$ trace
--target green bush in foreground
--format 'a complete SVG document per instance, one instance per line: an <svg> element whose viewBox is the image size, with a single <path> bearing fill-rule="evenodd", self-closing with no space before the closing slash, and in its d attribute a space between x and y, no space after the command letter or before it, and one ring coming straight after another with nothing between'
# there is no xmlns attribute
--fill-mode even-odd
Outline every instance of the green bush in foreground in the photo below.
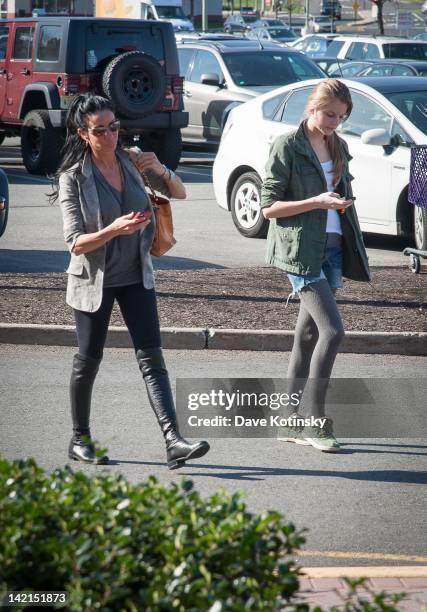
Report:
<svg viewBox="0 0 427 612"><path fill-rule="evenodd" d="M191 481L184 479L180 485L162 485L153 477L138 485L131 484L122 476L113 474L90 477L67 466L48 475L31 459L11 461L0 459L0 590L30 591L61 590L69 592L69 610L177 610L181 611L202 610L278 610L292 601L298 590L298 569L288 557L304 543L304 535L275 511L259 515L249 513L239 494L217 493L205 499L195 492Z"/></svg>
<svg viewBox="0 0 427 612"><path fill-rule="evenodd" d="M285 610L302 612L308 610L308 606L296 600L298 588L298 569L288 557L304 543L303 532L283 520L278 512L269 512L259 516L248 512L239 494L231 495L221 491L204 500L194 491L191 480L183 480L181 485L160 485L154 477L138 485L133 485L120 475L88 476L67 466L48 475L31 459L12 461L0 459L0 591L68 591L67 609L73 611L202 611ZM341 606L332 608L330 612L399 612L397 605L404 598L404 594L375 593L366 588L363 580L346 580L349 588ZM311 612L323 612L316 605Z"/></svg>

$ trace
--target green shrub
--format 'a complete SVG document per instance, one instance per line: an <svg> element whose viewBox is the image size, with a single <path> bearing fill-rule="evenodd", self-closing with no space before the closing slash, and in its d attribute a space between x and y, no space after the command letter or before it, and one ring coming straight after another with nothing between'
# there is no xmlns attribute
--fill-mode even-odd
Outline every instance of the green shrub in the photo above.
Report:
<svg viewBox="0 0 427 612"><path fill-rule="evenodd" d="M130 484L122 475L106 474L90 477L67 466L48 475L32 459L11 461L0 459L0 590L30 591L61 590L69 592L69 610L157 610L199 611L204 610L277 610L293 601L298 589L298 569L289 557L304 541L303 534L274 511L258 515L249 513L239 494L216 493L205 499L195 492L191 480L183 480L181 485L162 485L153 477L138 485ZM307 609L296 604L295 609Z"/></svg>

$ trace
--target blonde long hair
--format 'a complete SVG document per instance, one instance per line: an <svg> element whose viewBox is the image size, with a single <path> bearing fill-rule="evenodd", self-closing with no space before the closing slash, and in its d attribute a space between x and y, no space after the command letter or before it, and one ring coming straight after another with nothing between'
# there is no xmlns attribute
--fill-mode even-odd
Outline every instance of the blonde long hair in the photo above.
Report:
<svg viewBox="0 0 427 612"><path fill-rule="evenodd" d="M308 100L305 110L306 118L312 110L316 110L325 109L334 98L347 105L347 116L349 116L353 107L350 91L346 85L337 79L329 78L321 81L314 89ZM333 183L335 188L341 179L343 164L337 136L334 131L330 136L325 137L326 143L333 162L334 174Z"/></svg>

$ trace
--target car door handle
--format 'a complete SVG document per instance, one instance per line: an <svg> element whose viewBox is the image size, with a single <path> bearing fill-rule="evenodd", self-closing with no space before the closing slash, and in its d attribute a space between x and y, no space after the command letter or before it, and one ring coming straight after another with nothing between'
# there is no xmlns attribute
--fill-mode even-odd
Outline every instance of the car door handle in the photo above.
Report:
<svg viewBox="0 0 427 612"><path fill-rule="evenodd" d="M274 133L273 135L269 135L267 139L267 143L270 144L275 140L276 136Z"/></svg>
<svg viewBox="0 0 427 612"><path fill-rule="evenodd" d="M0 69L0 74L3 75L7 75L7 70L5 68L1 68L3 69Z"/></svg>
<svg viewBox="0 0 427 612"><path fill-rule="evenodd" d="M192 97L192 95L189 91L185 91L184 94L184 96L188 98Z"/></svg>
<svg viewBox="0 0 427 612"><path fill-rule="evenodd" d="M20 74L27 76L30 75L30 71L26 68L23 68L20 72Z"/></svg>
<svg viewBox="0 0 427 612"><path fill-rule="evenodd" d="M402 170L406 170L405 166L395 165L393 165L393 168L396 169Z"/></svg>

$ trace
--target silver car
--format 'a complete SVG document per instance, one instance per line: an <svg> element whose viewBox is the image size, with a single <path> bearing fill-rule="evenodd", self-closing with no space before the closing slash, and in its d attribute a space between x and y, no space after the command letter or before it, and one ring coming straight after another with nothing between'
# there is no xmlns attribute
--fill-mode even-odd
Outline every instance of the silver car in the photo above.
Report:
<svg viewBox="0 0 427 612"><path fill-rule="evenodd" d="M246 34L247 38L252 39L259 40L262 42L267 41L279 43L288 43L296 40L297 36L294 31L290 28L283 26L269 27L263 26L265 27L254 28Z"/></svg>
<svg viewBox="0 0 427 612"><path fill-rule="evenodd" d="M185 77L184 88L184 106L189 115L189 126L182 129L182 139L186 143L218 146L227 116L232 107L273 89L279 86L308 79L325 77L325 73L313 62L302 53L268 42L260 44L255 41L244 39L211 41L205 40L183 42L177 45L180 68L180 74Z"/></svg>

